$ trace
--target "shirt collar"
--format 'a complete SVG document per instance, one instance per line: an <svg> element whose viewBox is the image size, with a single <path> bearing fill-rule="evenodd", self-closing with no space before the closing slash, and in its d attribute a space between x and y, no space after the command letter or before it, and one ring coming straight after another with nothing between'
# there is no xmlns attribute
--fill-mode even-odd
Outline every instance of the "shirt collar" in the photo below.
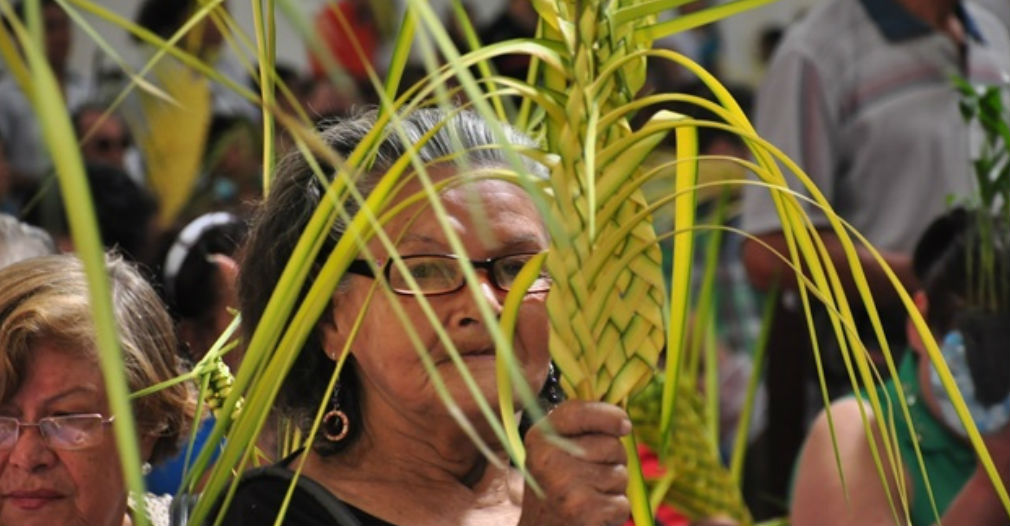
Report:
<svg viewBox="0 0 1010 526"><path fill-rule="evenodd" d="M860 2L872 20L877 26L888 41L895 42L913 39L933 33L934 29L925 22L911 14L896 0L860 0ZM985 42L976 24L965 9L963 3L959 2L955 8L955 14L961 21L967 34L972 38L980 42Z"/></svg>

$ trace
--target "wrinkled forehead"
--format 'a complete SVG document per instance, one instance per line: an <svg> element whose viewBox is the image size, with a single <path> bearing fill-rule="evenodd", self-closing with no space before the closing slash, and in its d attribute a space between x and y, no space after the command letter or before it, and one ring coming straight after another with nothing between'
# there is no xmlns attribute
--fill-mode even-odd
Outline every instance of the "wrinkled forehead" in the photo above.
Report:
<svg viewBox="0 0 1010 526"><path fill-rule="evenodd" d="M99 371L98 354L92 342L78 340L74 334L56 334L49 331L32 335L5 350L5 362L2 367L4 377L0 394L0 403L9 403L25 386L26 382L40 380L44 383L54 383L53 388L68 387L63 380L45 376L38 377L33 374L43 361L50 362L64 363L73 368L72 378L86 377L90 372Z"/></svg>
<svg viewBox="0 0 1010 526"><path fill-rule="evenodd" d="M438 186L437 202L433 202L423 183L416 178L405 184L392 202L390 209L396 211L385 225L385 231L398 246L423 242L433 245L449 245L445 229L449 228L461 237L467 249L496 250L505 245L524 244L527 252L546 249L548 238L542 216L527 191L517 184L499 179L479 177L460 177L455 167L438 166L428 172L431 182Z"/></svg>

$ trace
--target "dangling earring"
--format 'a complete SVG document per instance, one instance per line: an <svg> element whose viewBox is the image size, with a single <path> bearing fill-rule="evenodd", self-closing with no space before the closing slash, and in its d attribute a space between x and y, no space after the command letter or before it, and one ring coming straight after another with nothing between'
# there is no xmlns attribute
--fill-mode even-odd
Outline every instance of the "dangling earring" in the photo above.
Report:
<svg viewBox="0 0 1010 526"><path fill-rule="evenodd" d="M328 441L336 443L344 439L347 435L349 431L349 420L346 414L340 407L339 399L340 385L338 384L334 390L331 400L331 408L324 416L322 422L323 435Z"/></svg>

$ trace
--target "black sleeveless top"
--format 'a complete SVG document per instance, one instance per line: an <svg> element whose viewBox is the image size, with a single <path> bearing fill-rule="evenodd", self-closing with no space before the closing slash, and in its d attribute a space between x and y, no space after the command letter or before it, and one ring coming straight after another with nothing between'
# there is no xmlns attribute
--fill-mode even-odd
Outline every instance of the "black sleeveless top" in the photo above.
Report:
<svg viewBox="0 0 1010 526"><path fill-rule="evenodd" d="M230 505L221 521L221 525L273 525L290 486L294 473L285 467L277 465L250 470L242 476ZM280 524L287 526L331 525L348 526L388 526L392 525L340 500L322 485L303 474L299 476L284 517ZM211 513L209 520L213 521L217 513Z"/></svg>

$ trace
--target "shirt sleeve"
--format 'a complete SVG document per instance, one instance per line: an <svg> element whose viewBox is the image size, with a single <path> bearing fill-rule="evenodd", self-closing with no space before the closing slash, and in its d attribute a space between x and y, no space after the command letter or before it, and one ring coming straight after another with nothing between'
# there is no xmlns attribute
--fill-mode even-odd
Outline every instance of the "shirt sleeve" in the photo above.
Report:
<svg viewBox="0 0 1010 526"><path fill-rule="evenodd" d="M755 113L755 125L759 135L780 149L803 169L830 203L833 199L835 174L838 164L837 129L834 116L836 110L829 92L830 86L812 57L795 47L790 48L788 40L773 60L758 91ZM781 230L781 222L773 203L769 188L748 185L744 190L742 223L745 230L757 235ZM824 226L828 224L824 214L812 205L801 203L815 226ZM808 195L797 177L779 163L787 182L792 189Z"/></svg>

